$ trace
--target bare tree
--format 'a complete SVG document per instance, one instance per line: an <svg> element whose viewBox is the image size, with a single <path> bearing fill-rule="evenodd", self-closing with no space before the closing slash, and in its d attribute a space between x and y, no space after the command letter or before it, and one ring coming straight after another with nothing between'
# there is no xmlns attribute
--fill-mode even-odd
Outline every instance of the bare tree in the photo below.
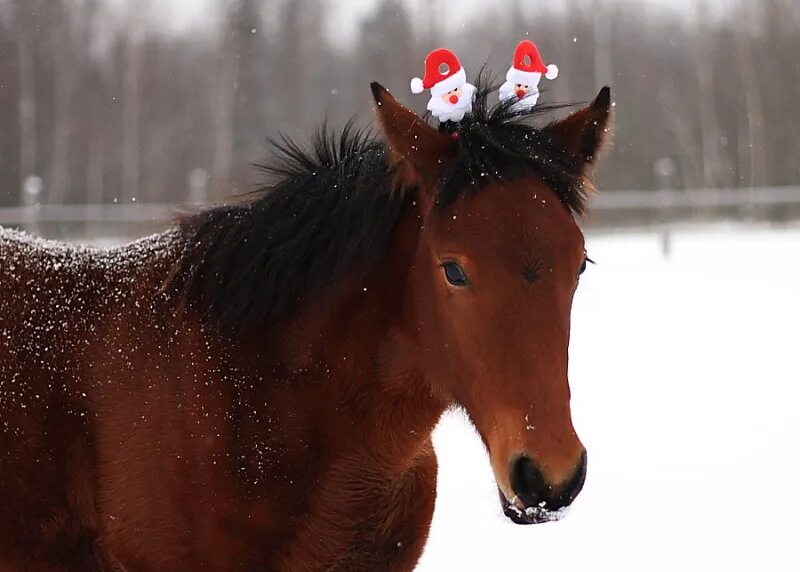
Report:
<svg viewBox="0 0 800 572"><path fill-rule="evenodd" d="M63 202L69 182L69 157L72 135L73 112L72 101L76 74L72 31L72 3L66 3L62 0L51 0L49 11L51 33L50 50L53 63L54 93L53 144L50 162L48 190L48 201L55 204Z"/></svg>
<svg viewBox="0 0 800 572"><path fill-rule="evenodd" d="M604 85L609 83L613 78L613 65L611 49L611 44L612 40L611 36L613 19L607 8L608 5L602 0L594 0L591 12L593 16L595 81L596 85Z"/></svg>
<svg viewBox="0 0 800 572"><path fill-rule="evenodd" d="M741 1L738 8L745 17L739 27L735 30L736 52L741 79L744 86L743 95L745 103L745 112L744 117L747 127L747 145L740 145L741 152L745 153L747 158L741 157L741 164L748 164L748 171L747 184L752 187L765 182L764 168L765 158L763 125L764 121L761 92L761 87L758 81L756 64L752 44L752 31L746 23L756 20L750 2Z"/></svg>
<svg viewBox="0 0 800 572"><path fill-rule="evenodd" d="M404 4L399 0L381 0L374 13L365 18L361 25L358 52L369 55L366 65L358 67L365 72L358 82L362 90L366 92L365 86L374 78L381 78L382 83L389 88L407 88L409 72L409 63L418 59L420 55L413 48L412 25Z"/></svg>
<svg viewBox="0 0 800 572"><path fill-rule="evenodd" d="M697 108L699 116L700 134L703 155L703 183L705 187L716 188L720 186L722 180L721 173L722 159L719 147L720 131L716 116L717 112L713 89L714 71L712 60L712 53L713 31L710 29L707 0L697 0L697 33L696 68L699 100Z"/></svg>
<svg viewBox="0 0 800 572"><path fill-rule="evenodd" d="M142 44L144 40L144 29L139 10L143 7L139 4L135 14L131 11L131 27L124 44L123 88L122 93L122 195L121 200L135 200L139 191L140 181L140 81L142 61Z"/></svg>
<svg viewBox="0 0 800 572"><path fill-rule="evenodd" d="M235 85L239 74L238 69L239 59L229 47L231 42L229 37L227 28L222 28L222 37L217 40L220 48L214 66L216 78L213 89L213 128L214 140L212 174L215 185L224 185L230 182L233 164L234 142L234 107Z"/></svg>
<svg viewBox="0 0 800 572"><path fill-rule="evenodd" d="M14 5L15 26L17 37L19 88L18 111L20 151L20 175L19 188L22 188L25 179L35 174L36 166L37 139L36 134L37 123L36 90L36 60L34 50L34 28L33 21L40 6L38 0L15 0Z"/></svg>
<svg viewBox="0 0 800 572"><path fill-rule="evenodd" d="M262 0L228 0L219 41L221 49L217 64L218 78L215 84L214 111L214 129L217 139L214 146L213 173L217 183L243 182L247 177L246 172L253 159L252 154L262 136L264 127L265 93L265 76L268 68L262 64L268 53L264 41Z"/></svg>

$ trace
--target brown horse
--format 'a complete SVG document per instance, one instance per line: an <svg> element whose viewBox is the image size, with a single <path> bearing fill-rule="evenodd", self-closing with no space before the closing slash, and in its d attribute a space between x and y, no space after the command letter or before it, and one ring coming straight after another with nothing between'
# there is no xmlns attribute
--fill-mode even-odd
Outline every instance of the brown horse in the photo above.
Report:
<svg viewBox="0 0 800 572"><path fill-rule="evenodd" d="M577 221L591 185L587 173L609 129L611 106L607 87L588 107L543 128L504 105L490 108L483 88L470 115L450 132L434 129L373 83L378 118L386 144L348 127L337 140L324 133L310 152L284 140L270 166L274 183L245 204L210 209L187 217L173 230L109 252L56 244L0 230L0 571L411 570L423 549L433 512L437 469L430 433L448 406L464 407L488 448L504 511L516 523L553 521L578 494L586 473L586 453L571 423L567 371L571 302L587 258Z"/></svg>

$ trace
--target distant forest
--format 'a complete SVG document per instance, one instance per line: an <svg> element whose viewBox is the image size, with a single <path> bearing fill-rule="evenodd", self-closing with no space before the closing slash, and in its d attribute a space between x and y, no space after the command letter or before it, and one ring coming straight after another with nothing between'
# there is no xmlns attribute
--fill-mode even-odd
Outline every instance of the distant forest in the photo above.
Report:
<svg viewBox="0 0 800 572"><path fill-rule="evenodd" d="M616 103L617 131L610 159L598 175L605 189L706 188L797 184L800 180L800 3L795 0L740 0L725 14L714 13L704 0L696 0L694 17L682 17L655 4L633 0L573 0L567 10L533 9L523 1L495 3L469 25L449 34L436 24L445 17L443 3L431 0L429 12L415 22L401 0L379 0L347 44L327 39L326 17L337 3L323 0L225 0L224 15L210 32L173 34L151 24L141 2L129 0L130 8L112 12L101 0L0 0L0 205L18 204L23 180L34 174L45 180L42 202L57 204L92 202L185 202L190 172L208 172L212 199L222 199L259 181L252 164L265 160L267 139L283 132L303 142L325 117L335 127L357 113L365 125L370 119L369 81L377 80L422 113L428 97L411 95L408 80L423 73L423 58L430 49L444 45L456 50L472 79L485 61L501 81L518 41L527 36L536 41L546 61L560 66L561 76L555 81L542 81L544 103L578 103L590 100L604 84L611 85ZM657 175L655 167L666 157L674 168Z"/></svg>

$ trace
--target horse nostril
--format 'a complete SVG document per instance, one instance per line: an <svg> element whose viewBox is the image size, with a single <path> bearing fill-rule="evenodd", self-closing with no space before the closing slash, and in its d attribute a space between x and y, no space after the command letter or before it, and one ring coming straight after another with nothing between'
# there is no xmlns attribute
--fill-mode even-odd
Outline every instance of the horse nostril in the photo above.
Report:
<svg viewBox="0 0 800 572"><path fill-rule="evenodd" d="M561 492L556 500L560 506L569 506L576 498L582 489L585 482L587 471L587 455L585 450L581 456L580 460L575 472L570 480L561 488Z"/></svg>
<svg viewBox="0 0 800 572"><path fill-rule="evenodd" d="M568 481L556 487L548 484L539 468L530 457L521 456L512 463L511 472L511 486L514 492L525 507L539 506L551 510L557 510L571 505L580 492L585 482L587 470L587 458L585 450L581 456L575 471Z"/></svg>
<svg viewBox="0 0 800 572"><path fill-rule="evenodd" d="M548 498L551 487L548 486L540 470L530 458L525 456L521 456L512 463L510 484L514 492L526 507L538 505L541 502L546 502Z"/></svg>

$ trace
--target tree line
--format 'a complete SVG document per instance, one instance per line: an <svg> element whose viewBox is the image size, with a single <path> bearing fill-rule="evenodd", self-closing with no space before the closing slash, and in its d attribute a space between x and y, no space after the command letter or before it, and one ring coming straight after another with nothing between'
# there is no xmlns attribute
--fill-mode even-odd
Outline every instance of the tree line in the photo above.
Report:
<svg viewBox="0 0 800 572"><path fill-rule="evenodd" d="M689 17L647 3L631 0L565 0L565 9L530 8L523 0L495 4L457 31L439 24L457 3L431 0L422 11L410 12L403 0L378 0L347 43L335 38L326 22L337 4L321 0L221 0L219 17L202 30L174 33L156 24L158 3L128 2L113 9L102 0L0 0L0 205L18 204L23 181L34 174L44 179L43 201L51 204L144 201L180 202L188 200L189 173L207 173L211 199L222 199L259 181L253 164L265 159L268 138L284 133L302 142L324 120L338 126L356 114L365 125L370 119L369 81L377 80L422 113L427 98L409 94L408 80L423 73L422 60L429 49L443 44L454 49L473 78L484 63L502 81L517 42L526 36L536 40L547 62L557 64L563 72L555 82L542 81L544 103L578 103L590 100L602 85L611 85L616 103L617 134L607 162L598 176L605 189L776 186L800 182L800 106L797 102L800 83L800 5L794 0L731 0L725 13L715 12L706 0L697 0Z"/></svg>

